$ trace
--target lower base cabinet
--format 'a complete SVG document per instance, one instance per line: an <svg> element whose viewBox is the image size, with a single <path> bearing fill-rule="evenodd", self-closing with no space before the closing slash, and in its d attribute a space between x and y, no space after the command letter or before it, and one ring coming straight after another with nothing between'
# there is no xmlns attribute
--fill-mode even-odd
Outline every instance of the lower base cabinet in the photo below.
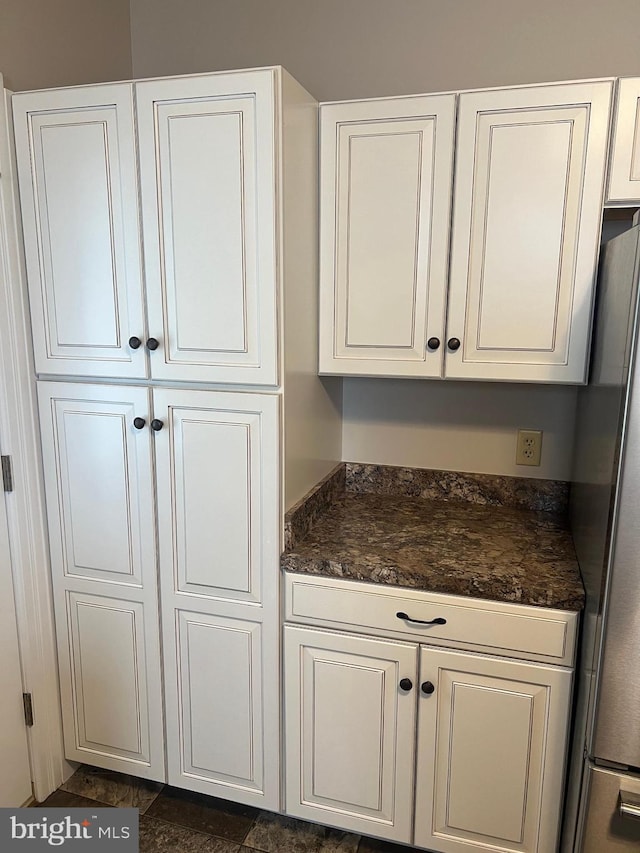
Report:
<svg viewBox="0 0 640 853"><path fill-rule="evenodd" d="M415 845L444 853L474 850L555 851L557 844L561 808L572 671L551 666L424 647L420 648L420 683L416 754Z"/></svg>
<svg viewBox="0 0 640 853"><path fill-rule="evenodd" d="M286 811L291 815L444 853L480 850L550 853L557 848L572 676L571 669L439 648L287 625L284 630L285 667Z"/></svg>
<svg viewBox="0 0 640 853"><path fill-rule="evenodd" d="M417 669L417 647L412 644L336 634L286 626L284 645L285 663L286 799L287 813L308 820L331 824L351 831L409 843L412 837L413 745L416 711L414 694Z"/></svg>

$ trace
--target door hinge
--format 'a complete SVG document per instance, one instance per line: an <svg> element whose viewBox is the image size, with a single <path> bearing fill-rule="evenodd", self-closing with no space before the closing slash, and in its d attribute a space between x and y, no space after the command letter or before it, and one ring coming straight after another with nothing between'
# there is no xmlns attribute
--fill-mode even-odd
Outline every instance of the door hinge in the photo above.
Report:
<svg viewBox="0 0 640 853"><path fill-rule="evenodd" d="M31 693L23 693L23 701L25 721L26 726L29 727L33 726L34 722L33 711L32 697Z"/></svg>
<svg viewBox="0 0 640 853"><path fill-rule="evenodd" d="M3 486L4 492L13 492L13 481L12 472L11 457L7 455L0 456L1 464Z"/></svg>

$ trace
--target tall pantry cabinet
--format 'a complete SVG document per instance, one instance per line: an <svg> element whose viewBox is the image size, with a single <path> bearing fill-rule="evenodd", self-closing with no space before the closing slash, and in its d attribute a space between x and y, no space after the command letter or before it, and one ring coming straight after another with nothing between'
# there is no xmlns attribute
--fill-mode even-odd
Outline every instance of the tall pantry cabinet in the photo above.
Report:
<svg viewBox="0 0 640 853"><path fill-rule="evenodd" d="M317 104L282 68L22 93L14 97L15 131L42 434L66 752L69 758L268 808L279 809L278 569L283 512L340 459L338 414L323 383L315 375L316 339L288 316L299 303L307 306L309 331L315 327Z"/></svg>

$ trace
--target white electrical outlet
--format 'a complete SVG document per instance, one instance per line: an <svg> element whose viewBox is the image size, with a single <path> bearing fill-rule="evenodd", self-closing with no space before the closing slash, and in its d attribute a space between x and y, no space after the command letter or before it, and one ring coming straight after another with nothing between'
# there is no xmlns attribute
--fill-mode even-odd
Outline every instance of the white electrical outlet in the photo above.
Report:
<svg viewBox="0 0 640 853"><path fill-rule="evenodd" d="M541 462L541 449L543 432L539 430L524 430L520 429L517 434L516 464L520 465L539 466Z"/></svg>

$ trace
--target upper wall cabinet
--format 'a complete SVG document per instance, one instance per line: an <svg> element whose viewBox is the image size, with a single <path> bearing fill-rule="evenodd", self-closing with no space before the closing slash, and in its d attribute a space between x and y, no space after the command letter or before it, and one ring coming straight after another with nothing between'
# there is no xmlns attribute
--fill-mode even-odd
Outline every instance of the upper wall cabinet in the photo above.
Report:
<svg viewBox="0 0 640 853"><path fill-rule="evenodd" d="M607 202L616 205L640 205L640 78L626 78L618 81L617 100L614 118L608 186Z"/></svg>
<svg viewBox="0 0 640 853"><path fill-rule="evenodd" d="M278 382L276 318L276 238L275 74L274 69L124 84L27 93L14 96L14 114L37 369L38 373L249 383L274 385ZM140 220L144 245L145 288L142 281ZM138 208L138 168L140 177L141 217ZM142 294L146 288L147 318ZM134 112L139 136L134 135Z"/></svg>
<svg viewBox="0 0 640 853"><path fill-rule="evenodd" d="M447 332L448 346L445 376L457 378L574 383L585 382L602 208L612 83L598 82L467 93L460 96Z"/></svg>
<svg viewBox="0 0 640 853"><path fill-rule="evenodd" d="M37 372L53 374L91 374L99 376L144 377L146 373L145 349L129 346L129 338L146 339L138 221L137 186L132 84L116 84L30 93L13 96L17 156L36 367Z"/></svg>
<svg viewBox="0 0 640 853"><path fill-rule="evenodd" d="M449 231L455 109L455 95L444 95L334 104L321 107L321 244L320 267L321 290L320 371L328 373L391 376L437 376L441 375Z"/></svg>
<svg viewBox="0 0 640 853"><path fill-rule="evenodd" d="M547 85L467 93L459 97L450 264L447 270L454 104L452 95L325 105L321 107L321 314L320 371L326 373L576 383L585 381L602 206L612 82ZM445 335L446 281L449 286Z"/></svg>

